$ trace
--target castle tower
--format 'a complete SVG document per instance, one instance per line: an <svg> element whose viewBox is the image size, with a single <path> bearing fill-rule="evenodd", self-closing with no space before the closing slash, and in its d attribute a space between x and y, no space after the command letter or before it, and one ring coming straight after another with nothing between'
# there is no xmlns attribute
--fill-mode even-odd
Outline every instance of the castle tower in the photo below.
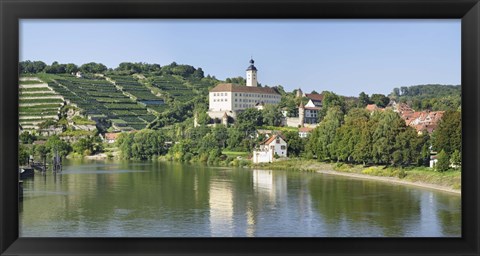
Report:
<svg viewBox="0 0 480 256"><path fill-rule="evenodd" d="M305 108L303 102L301 102L299 108L299 123L302 128L304 126L305 114Z"/></svg>
<svg viewBox="0 0 480 256"><path fill-rule="evenodd" d="M296 93L296 98L301 98L303 95L303 93L301 89L299 88Z"/></svg>
<svg viewBox="0 0 480 256"><path fill-rule="evenodd" d="M254 61L252 58L250 61L250 66L247 68L246 73L246 85L250 87L256 87L258 86L257 79L257 70L255 66L254 65Z"/></svg>
<svg viewBox="0 0 480 256"><path fill-rule="evenodd" d="M222 118L222 124L225 126L229 125L228 124L228 116L226 112L225 112Z"/></svg>
<svg viewBox="0 0 480 256"><path fill-rule="evenodd" d="M195 112L194 117L194 127L198 127L199 126L198 121L198 112Z"/></svg>

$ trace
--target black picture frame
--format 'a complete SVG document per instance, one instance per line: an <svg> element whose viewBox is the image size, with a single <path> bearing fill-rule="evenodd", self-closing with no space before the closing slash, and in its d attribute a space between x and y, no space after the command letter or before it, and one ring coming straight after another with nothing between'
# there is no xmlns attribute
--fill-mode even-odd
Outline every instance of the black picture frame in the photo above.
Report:
<svg viewBox="0 0 480 256"><path fill-rule="evenodd" d="M0 255L7 255L248 255L480 255L479 217L480 213L479 145L480 119L480 5L478 0L287 0L222 0L128 0L122 1L96 0L0 0L1 33L0 78L0 226ZM97 19L142 18L307 18L315 19L326 18L430 18L461 19L462 47L462 145L463 149L462 198L462 238L194 238L18 238L18 221L17 155L18 149L18 100L19 20L23 18L93 18Z"/></svg>

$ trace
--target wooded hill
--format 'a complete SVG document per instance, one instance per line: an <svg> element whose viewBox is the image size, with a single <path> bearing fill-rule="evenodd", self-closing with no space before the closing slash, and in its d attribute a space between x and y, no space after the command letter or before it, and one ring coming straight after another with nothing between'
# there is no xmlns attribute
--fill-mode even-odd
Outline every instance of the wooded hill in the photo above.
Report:
<svg viewBox="0 0 480 256"><path fill-rule="evenodd" d="M461 85L451 85L429 84L426 85L418 85L406 87L394 88L391 94L389 95L391 99L394 99L400 102L407 103L409 106L418 111L423 110L441 111L452 110L459 110L461 106Z"/></svg>

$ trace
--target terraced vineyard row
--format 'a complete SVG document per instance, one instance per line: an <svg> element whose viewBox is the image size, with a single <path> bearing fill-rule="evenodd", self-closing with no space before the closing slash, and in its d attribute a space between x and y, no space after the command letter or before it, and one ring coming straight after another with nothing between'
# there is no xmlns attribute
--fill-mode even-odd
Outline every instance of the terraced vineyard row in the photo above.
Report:
<svg viewBox="0 0 480 256"><path fill-rule="evenodd" d="M80 108L85 110L86 114L94 118L103 118L111 120L113 125L118 128L123 130L140 129L145 128L147 124L157 117L149 113L145 107L138 104L127 96L121 91L116 88L115 85L101 78L90 79L78 78L66 75L55 79L51 86L57 91L64 96L66 100Z"/></svg>
<svg viewBox="0 0 480 256"><path fill-rule="evenodd" d="M19 122L24 130L29 130L38 129L39 124L48 120L58 120L59 109L64 105L64 99L62 95L58 94L50 87L45 83L36 78L24 77L19 80Z"/></svg>
<svg viewBox="0 0 480 256"><path fill-rule="evenodd" d="M186 102L193 99L197 95L192 90L192 89L187 86L185 82L173 76L167 75L163 75L165 76L160 76L154 77L152 82L153 86L157 87L165 93L171 96L174 100L182 102Z"/></svg>

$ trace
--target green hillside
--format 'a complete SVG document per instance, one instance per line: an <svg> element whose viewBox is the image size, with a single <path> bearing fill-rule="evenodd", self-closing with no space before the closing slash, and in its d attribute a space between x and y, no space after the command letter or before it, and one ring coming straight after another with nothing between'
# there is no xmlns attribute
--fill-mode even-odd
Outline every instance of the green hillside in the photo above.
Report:
<svg viewBox="0 0 480 256"><path fill-rule="evenodd" d="M422 110L442 111L449 110L458 110L461 106L461 85L450 85L429 84L425 85L417 85L405 87L395 88L389 97L400 102L406 103L414 109L419 111Z"/></svg>

